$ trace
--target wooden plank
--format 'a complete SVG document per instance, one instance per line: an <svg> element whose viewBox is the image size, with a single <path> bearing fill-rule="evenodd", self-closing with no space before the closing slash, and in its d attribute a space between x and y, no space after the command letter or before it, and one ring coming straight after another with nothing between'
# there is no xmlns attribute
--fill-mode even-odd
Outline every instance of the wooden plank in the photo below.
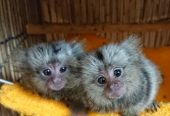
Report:
<svg viewBox="0 0 170 116"><path fill-rule="evenodd" d="M149 34L149 32L145 32L147 33L142 33L144 34L143 43L143 47L148 47Z"/></svg>
<svg viewBox="0 0 170 116"><path fill-rule="evenodd" d="M170 45L170 31L168 31L168 37L167 35L168 40L167 41L167 45Z"/></svg>
<svg viewBox="0 0 170 116"><path fill-rule="evenodd" d="M86 0L81 0L81 5L80 3L81 7L81 23L86 24L87 22L87 4L86 6L87 2Z"/></svg>
<svg viewBox="0 0 170 116"><path fill-rule="evenodd" d="M150 22L151 20L152 13L152 9L153 5L151 5L152 3L152 1L145 1L145 5L144 8L145 6L144 12L144 16L143 21L146 22Z"/></svg>
<svg viewBox="0 0 170 116"><path fill-rule="evenodd" d="M4 30L4 25L3 27L4 23L4 17L3 8L4 10L3 5L3 1L1 0L0 3L0 23L1 21L0 25L1 29L0 27L0 41L3 41L5 35ZM4 64L3 63L4 58L5 56L4 45L0 45L0 63ZM5 78L6 74L5 75L5 70L4 66L1 70L2 77L0 78Z"/></svg>
<svg viewBox="0 0 170 116"><path fill-rule="evenodd" d="M130 7L129 2L130 4L129 0L124 0L123 2L124 6L124 10L122 11L124 11L123 22L124 23L129 23L129 18L130 18L129 14L130 10Z"/></svg>
<svg viewBox="0 0 170 116"><path fill-rule="evenodd" d="M111 8L110 3L111 3L110 0L105 0L106 4L105 2L105 19L106 17L105 22L108 24L110 24L110 18L111 20L110 15L111 15L110 10L110 6Z"/></svg>
<svg viewBox="0 0 170 116"><path fill-rule="evenodd" d="M10 15L12 19L11 23L12 25L11 29L12 27L12 34L14 37L16 33L17 35L18 29L18 27L21 25L17 24L21 21L16 20L19 18L17 14L19 13L16 12L18 8L19 9L21 7L23 7L23 4L21 4L25 2L24 1L20 2L19 8L15 7L17 6L17 2L19 1L12 1L14 2L10 1L10 4L12 5L7 5L11 7L10 8L11 14ZM11 73L15 73L11 75L14 75L10 78L14 78L15 81L18 77L15 71L14 72L14 68L15 67L11 66ZM10 46L12 46L11 51L18 46L16 46L16 42L19 40L15 40L11 42L14 44ZM21 13L26 14L24 13L23 13L25 10L23 10L23 8ZM24 16L22 14L19 16ZM10 64L12 64L11 62ZM24 21L24 18L23 19Z"/></svg>
<svg viewBox="0 0 170 116"><path fill-rule="evenodd" d="M51 20L49 21L53 23L58 23L59 20L57 16L58 14L56 12L56 8L59 8L57 7L56 6L56 1L54 0L50 0L49 3L49 7L50 5L49 9L50 13L49 11L50 17ZM55 37L56 38L57 38L55 34L51 35L50 41L53 41ZM61 6L60 4L59 6ZM61 14L62 14L62 13L61 12Z"/></svg>
<svg viewBox="0 0 170 116"><path fill-rule="evenodd" d="M161 31L156 34L158 34L155 42L155 46L153 47L157 47L155 48L160 47L160 43L162 38L161 37Z"/></svg>
<svg viewBox="0 0 170 116"><path fill-rule="evenodd" d="M48 1L44 0L42 0L41 3L41 11L43 15L43 22L50 22L51 19L50 18L49 10L50 10ZM52 39L53 39L51 34L48 34L46 35L47 41L52 41ZM57 9L57 8L56 7L56 9Z"/></svg>
<svg viewBox="0 0 170 116"><path fill-rule="evenodd" d="M49 12L48 4L46 0L42 0L41 3L41 10L43 17L43 21L48 22L49 22L50 19Z"/></svg>
<svg viewBox="0 0 170 116"><path fill-rule="evenodd" d="M2 2L2 6L3 10L2 8L3 13L2 17L3 15L2 19L3 18L2 22L3 22L2 26L4 33L4 38L6 38L11 35L10 32L9 20L8 15L7 5L6 1L4 1ZM6 43L4 46L3 44L3 50L2 51L4 52L2 58L3 56L3 64L5 62L8 54L7 47ZM8 80L10 76L9 74L9 70L7 64L4 68L4 72L3 75L4 73L3 77Z"/></svg>
<svg viewBox="0 0 170 116"><path fill-rule="evenodd" d="M99 18L100 22L100 23L104 23L105 22L105 18L104 13L105 13L104 6L104 1L103 0L99 0L100 8L100 20Z"/></svg>
<svg viewBox="0 0 170 116"><path fill-rule="evenodd" d="M53 0L55 1L57 6L56 5L57 15L57 22L59 23L63 23L63 19L62 10L62 5L61 7L62 3L62 0L56 0L58 1ZM50 7L51 7L51 6L50 5Z"/></svg>
<svg viewBox="0 0 170 116"><path fill-rule="evenodd" d="M34 25L36 24L28 24L26 27L28 35L29 34L40 34L57 33L89 33L106 32L144 32L155 31L166 30L170 30L170 23L159 23L155 24L121 24L109 25L105 24L87 25L66 25L50 24L38 25L40 24Z"/></svg>
<svg viewBox="0 0 170 116"><path fill-rule="evenodd" d="M68 6L67 1L67 0L63 0L62 3L62 7L63 5L62 9L63 13L62 11L63 18L63 22L66 24L70 23L69 22Z"/></svg>
<svg viewBox="0 0 170 116"><path fill-rule="evenodd" d="M129 19L130 22L128 23L134 23L135 22L136 12L136 0L130 0L132 1L128 1L130 2L129 6L130 12L128 13L130 18Z"/></svg>
<svg viewBox="0 0 170 116"><path fill-rule="evenodd" d="M11 59L10 57L12 53L14 48L14 44L13 44L15 40L13 41L11 41L8 45L7 43L8 49L8 58L6 59L8 62L9 67L8 67L10 75L10 77L14 82L15 78L14 71L12 64ZM12 24L14 24L13 20L13 16L14 18L15 16L13 11L15 10L12 10L12 8L13 4L8 0L6 0L7 2L8 9L9 13L9 21L11 32L10 32L13 37L15 34L14 30L15 31L14 25Z"/></svg>
<svg viewBox="0 0 170 116"><path fill-rule="evenodd" d="M170 17L170 8L169 6L168 9L168 17ZM170 7L170 0L169 1L169 5Z"/></svg>
<svg viewBox="0 0 170 116"><path fill-rule="evenodd" d="M93 5L92 0L87 0L87 14L88 20L87 20L89 24L93 24Z"/></svg>
<svg viewBox="0 0 170 116"><path fill-rule="evenodd" d="M111 23L113 24L117 23L117 13L118 15L117 11L118 9L117 8L117 4L116 0L111 0L111 6L113 6L109 8L111 8Z"/></svg>
<svg viewBox="0 0 170 116"><path fill-rule="evenodd" d="M52 23L56 23L57 22L57 18L55 8L56 7L55 4L55 0L50 0L49 2L50 6L50 10L49 8L50 12L51 16L50 14L51 17L51 21Z"/></svg>
<svg viewBox="0 0 170 116"><path fill-rule="evenodd" d="M122 5L123 0L118 0L118 24L121 24L123 21L123 3Z"/></svg>
<svg viewBox="0 0 170 116"><path fill-rule="evenodd" d="M158 20L159 16L158 12L159 14L159 0L156 0L152 3L153 5L152 18L153 22L154 21Z"/></svg>
<svg viewBox="0 0 170 116"><path fill-rule="evenodd" d="M162 34L161 44L160 42L161 46L167 46L168 40L167 42L168 38L168 31L162 31L161 35Z"/></svg>
<svg viewBox="0 0 170 116"><path fill-rule="evenodd" d="M164 15L164 8L166 7L165 2L165 0L160 0L159 7L159 18L161 19L165 18Z"/></svg>
<svg viewBox="0 0 170 116"><path fill-rule="evenodd" d="M140 19L140 14L142 13L141 8L141 2L144 0L137 0L136 3L136 8L135 21L137 23L139 23Z"/></svg>
<svg viewBox="0 0 170 116"><path fill-rule="evenodd" d="M164 4L165 5L164 8L164 16L162 17L167 18L168 18L168 8L170 8L169 5L170 7L170 0L166 0Z"/></svg>
<svg viewBox="0 0 170 116"><path fill-rule="evenodd" d="M156 39L156 32L150 32L149 47L154 48L154 44Z"/></svg>
<svg viewBox="0 0 170 116"><path fill-rule="evenodd" d="M99 22L100 16L100 11L99 13L100 9L100 5L99 0L94 0L93 2L95 3L94 8L94 23L98 24L100 21Z"/></svg>
<svg viewBox="0 0 170 116"><path fill-rule="evenodd" d="M68 23L71 23L72 22L71 17L71 7L70 0L67 0L65 1L67 6L67 11Z"/></svg>
<svg viewBox="0 0 170 116"><path fill-rule="evenodd" d="M139 23L143 22L144 12L145 7L145 3L144 0L140 0L140 9L139 22L137 23Z"/></svg>

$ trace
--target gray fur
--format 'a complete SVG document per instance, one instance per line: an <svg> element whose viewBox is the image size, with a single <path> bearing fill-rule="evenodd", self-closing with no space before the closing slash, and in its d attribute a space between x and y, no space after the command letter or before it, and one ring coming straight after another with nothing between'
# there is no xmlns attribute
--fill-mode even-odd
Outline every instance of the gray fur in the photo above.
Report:
<svg viewBox="0 0 170 116"><path fill-rule="evenodd" d="M161 75L156 65L155 65L142 54L139 43L138 38L131 36L126 40L122 43L113 45L114 44L106 45L97 49L96 52L90 54L85 57L82 62L82 86L84 90L84 97L81 98L84 100L84 104L91 110L96 111L105 111L103 112L112 111L116 111L120 112L124 115L127 116L131 116L136 115L151 105L154 100L162 80ZM112 100L106 98L104 94L104 87L98 86L95 81L96 78L99 74L100 69L104 69L110 65L124 67L124 71L123 75L122 80L125 84L126 93L120 98Z"/></svg>
<svg viewBox="0 0 170 116"><path fill-rule="evenodd" d="M60 99L65 95L63 94L68 94L64 91L72 89L80 83L79 75L78 70L79 72L79 57L84 54L84 51L80 43L75 43L77 42L71 43L70 41L70 43L63 41L58 41L60 42L50 43L52 44L47 43L36 45L30 48L25 50L21 50L15 59L14 58L15 65L18 69L20 73L23 73L22 78L23 82L23 86L25 86L32 89L41 94L44 96ZM53 91L48 88L46 84L47 84L47 80L41 76L40 71L42 68L46 67L48 63L56 63L54 62L59 62L66 65L68 68L67 75L66 73L64 77L67 81L68 82L63 90L59 91Z"/></svg>

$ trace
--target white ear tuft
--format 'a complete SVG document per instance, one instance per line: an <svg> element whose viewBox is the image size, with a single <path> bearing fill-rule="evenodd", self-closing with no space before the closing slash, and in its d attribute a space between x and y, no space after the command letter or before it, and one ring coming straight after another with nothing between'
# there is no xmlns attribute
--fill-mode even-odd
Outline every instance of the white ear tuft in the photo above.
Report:
<svg viewBox="0 0 170 116"><path fill-rule="evenodd" d="M126 47L124 48L130 49L139 50L141 47L140 42L140 38L136 35L132 35L127 38L129 39L127 39L121 43L121 46Z"/></svg>

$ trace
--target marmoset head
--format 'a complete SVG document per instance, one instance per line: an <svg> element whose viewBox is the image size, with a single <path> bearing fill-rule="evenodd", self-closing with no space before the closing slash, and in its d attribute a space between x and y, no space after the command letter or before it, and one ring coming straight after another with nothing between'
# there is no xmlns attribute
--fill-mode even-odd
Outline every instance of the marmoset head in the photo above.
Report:
<svg viewBox="0 0 170 116"><path fill-rule="evenodd" d="M134 37L130 37L129 39L119 44L114 44L106 45L97 49L94 53L90 54L87 57L86 56L82 62L83 65L82 72L83 73L82 80L83 85L88 98L90 100L99 106L105 106L112 105L112 101L120 99L124 97L125 96L129 96L138 88L138 84L140 81L139 75L141 74L140 69L138 65L140 61L139 57L140 53L139 46L139 41Z"/></svg>
<svg viewBox="0 0 170 116"><path fill-rule="evenodd" d="M79 82L78 76L79 66L78 68L79 63L79 59L83 54L84 53L83 49L79 43L73 42L68 43L68 42L63 41L59 41L51 44L40 44L28 49L29 50L22 51L19 57L20 68L26 69L24 71L29 74L30 77L27 78L29 84L39 91L40 92L47 93L48 90L57 91L61 90L64 88L70 88L76 86Z"/></svg>

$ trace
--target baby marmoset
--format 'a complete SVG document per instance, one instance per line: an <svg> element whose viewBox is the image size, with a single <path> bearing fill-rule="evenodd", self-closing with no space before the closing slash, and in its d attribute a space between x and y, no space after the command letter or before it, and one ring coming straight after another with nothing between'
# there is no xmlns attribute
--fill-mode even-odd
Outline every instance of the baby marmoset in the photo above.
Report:
<svg viewBox="0 0 170 116"><path fill-rule="evenodd" d="M84 51L81 43L76 42L72 42L58 41L60 42L39 44L25 50L21 50L15 59L15 66L17 66L19 72L23 74L22 77L23 84L22 85L27 87L39 93L44 96L60 99L63 97L64 92L61 92L65 89L71 89L75 87L79 82L79 72L78 74L79 69L78 64L79 66L79 58L81 58L84 53Z"/></svg>
<svg viewBox="0 0 170 116"><path fill-rule="evenodd" d="M103 46L99 48L93 53L86 56L82 62L82 85L84 89L86 96L83 97L84 103L90 110L97 111L117 111L121 113L126 116L132 116L136 115L145 109L151 107L155 105L155 97L158 91L160 84L162 80L160 73L157 67L149 60L143 55L140 49L138 38L130 36L127 40L121 43L113 45L113 44Z"/></svg>

